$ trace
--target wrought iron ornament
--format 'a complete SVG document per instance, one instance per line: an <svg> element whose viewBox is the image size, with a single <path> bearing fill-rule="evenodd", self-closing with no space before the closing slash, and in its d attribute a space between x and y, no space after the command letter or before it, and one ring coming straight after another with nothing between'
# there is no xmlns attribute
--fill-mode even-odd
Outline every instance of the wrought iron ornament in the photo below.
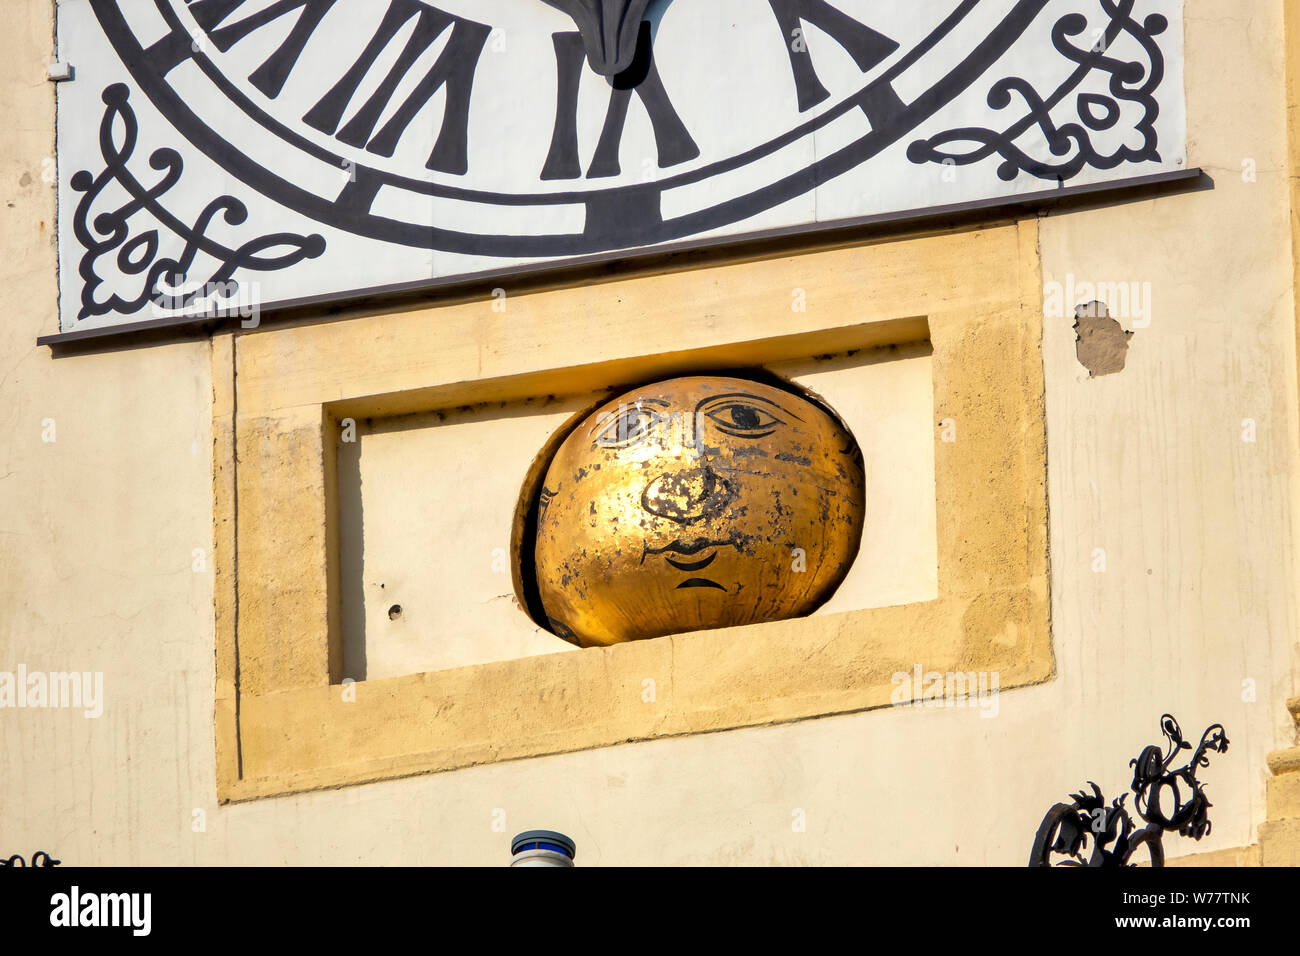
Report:
<svg viewBox="0 0 1300 956"><path fill-rule="evenodd" d="M1137 865L1130 862L1141 847L1147 847L1152 867L1164 866L1162 839L1166 831L1199 840L1212 829L1207 810L1213 805L1206 799L1202 782L1196 779L1197 768L1209 766L1209 751L1226 753L1229 742L1222 724L1214 724L1205 731L1189 762L1174 771L1170 768L1178 754L1193 747L1184 739L1176 719L1167 713L1161 717L1161 729L1168 742L1168 754L1158 745L1149 745L1129 765L1135 768L1131 788L1137 813L1147 825L1139 830L1124 804L1129 794L1125 793L1108 807L1098 785L1089 781L1093 792L1072 794L1073 804L1058 803L1050 809L1038 830L1029 861L1030 867L1053 866L1123 867ZM1091 839L1091 857L1083 858ZM1054 855L1066 858L1053 861Z"/></svg>
<svg viewBox="0 0 1300 956"><path fill-rule="evenodd" d="M60 865L62 861L52 858L46 851L38 851L32 855L30 864L21 855L15 854L5 859L0 857L0 866L19 867L54 867Z"/></svg>

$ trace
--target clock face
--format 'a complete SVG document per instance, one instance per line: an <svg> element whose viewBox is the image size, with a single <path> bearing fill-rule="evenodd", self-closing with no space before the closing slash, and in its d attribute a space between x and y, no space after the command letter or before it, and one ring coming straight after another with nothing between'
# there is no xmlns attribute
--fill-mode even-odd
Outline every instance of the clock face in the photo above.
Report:
<svg viewBox="0 0 1300 956"><path fill-rule="evenodd" d="M180 139L246 190L319 226L382 244L515 264L946 204L1095 177L1150 173L1182 158L1181 102L1159 130L1157 88L1167 69L1158 38L1169 33L1178 0L922 0L906 4L859 0L208 0L87 0L97 27L137 88Z"/></svg>

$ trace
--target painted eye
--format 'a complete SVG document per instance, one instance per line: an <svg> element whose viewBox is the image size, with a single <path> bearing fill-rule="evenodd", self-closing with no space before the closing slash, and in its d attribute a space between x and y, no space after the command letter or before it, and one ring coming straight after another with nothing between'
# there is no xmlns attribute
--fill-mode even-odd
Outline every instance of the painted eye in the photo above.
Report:
<svg viewBox="0 0 1300 956"><path fill-rule="evenodd" d="M739 437L763 437L771 433L784 422L765 409L743 402L731 402L704 413L725 433Z"/></svg>
<svg viewBox="0 0 1300 956"><path fill-rule="evenodd" d="M655 430L663 420L662 416L652 410L635 406L627 406L620 409L617 415L601 416L602 420L597 426L595 442L598 446L608 448L626 448L641 442Z"/></svg>

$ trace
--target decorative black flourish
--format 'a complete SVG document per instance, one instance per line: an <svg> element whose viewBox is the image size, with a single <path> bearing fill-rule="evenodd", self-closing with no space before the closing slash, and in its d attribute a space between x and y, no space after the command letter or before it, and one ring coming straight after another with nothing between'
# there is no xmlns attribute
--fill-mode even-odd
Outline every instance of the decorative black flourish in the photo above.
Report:
<svg viewBox="0 0 1300 956"><path fill-rule="evenodd" d="M1038 830L1029 862L1030 867L1051 866L1121 867L1135 865L1130 862L1141 847L1147 847L1152 867L1164 866L1162 840L1163 832L1175 832L1199 841L1212 828L1207 813L1211 805L1195 772L1209 763L1209 751L1226 753L1229 742L1220 723L1207 728L1189 763L1175 771L1169 769L1178 753L1192 748L1183 738L1177 721L1168 713L1161 717L1161 729L1170 746L1167 754L1157 745L1147 746L1130 765L1135 768L1131 789L1136 795L1135 808L1147 825L1139 831L1124 804L1127 792L1108 807L1097 784L1089 782L1093 792L1072 794L1072 804L1057 804L1048 812ZM1091 857L1085 861L1083 854L1090 838L1093 842ZM1056 864L1053 855L1066 857Z"/></svg>
<svg viewBox="0 0 1300 956"><path fill-rule="evenodd" d="M19 867L52 867L60 865L62 861L52 858L46 851L38 851L32 855L30 864L20 855L16 854L5 859L0 857L0 866Z"/></svg>
<svg viewBox="0 0 1300 956"><path fill-rule="evenodd" d="M1003 160L996 173L1006 182L1024 172L1041 179L1065 182L1089 167L1106 171L1123 164L1160 160L1155 122L1160 110L1154 94L1164 78L1164 59L1156 38L1168 28L1167 17L1153 13L1140 22L1131 16L1136 0L1098 0L1109 21L1099 33L1094 31L1081 47L1070 41L1088 30L1088 18L1076 11L1055 22L1050 35L1057 51L1077 65L1066 80L1045 98L1023 77L1005 77L994 84L987 97L989 107L1001 111L1010 107L1016 94L1024 101L1027 111L1002 131L975 127L953 129L910 144L907 155L912 162L969 166L996 154ZM1140 147L1119 146L1113 153L1099 153L1092 142L1092 133L1111 130L1121 118L1121 102L1139 105L1142 116L1135 126L1143 141ZM1111 46L1125 32L1138 41L1148 62L1121 60L1107 54ZM1031 155L1016 144L1032 129L1043 136L1055 160ZM1075 91L1097 70L1109 75L1108 94ZM1057 125L1052 112L1073 96L1073 121ZM964 142L972 145L965 151L950 148Z"/></svg>
<svg viewBox="0 0 1300 956"><path fill-rule="evenodd" d="M249 218L246 206L232 195L221 196L208 204L192 227L166 209L159 200L180 181L183 165L179 152L169 148L157 149L149 158L149 166L163 175L153 186L145 187L127 167L137 145L138 125L125 83L107 87L101 96L107 108L100 126L99 145L106 167L97 176L83 169L72 176L71 189L84 194L73 216L73 232L85 250L78 269L83 282L79 319L113 313L134 314L152 301L169 310L181 310L214 293L227 300L240 289L234 277L237 270L276 271L321 255L326 247L322 236L281 233L258 237L233 250L205 234L219 213L227 225L239 226ZM95 294L104 281L95 268L102 256L115 254L115 271L124 277L144 274L140 295L126 300L115 293L99 300ZM143 211L185 243L178 258L160 258L162 241L158 227L134 234L130 220ZM127 193L126 203L95 215L93 209L107 187L114 183ZM205 282L194 282L189 273L200 252L219 263ZM288 248L277 256L263 254L278 247Z"/></svg>

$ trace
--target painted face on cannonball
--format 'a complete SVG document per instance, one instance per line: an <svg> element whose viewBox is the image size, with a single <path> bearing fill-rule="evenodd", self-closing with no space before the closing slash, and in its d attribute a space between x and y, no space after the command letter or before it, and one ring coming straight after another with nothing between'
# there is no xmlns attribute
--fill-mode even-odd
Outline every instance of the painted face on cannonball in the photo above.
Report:
<svg viewBox="0 0 1300 956"><path fill-rule="evenodd" d="M742 378L688 377L653 383L617 397L589 416L561 444L547 472L541 489L535 556L540 596L553 631L580 646L605 645L700 629L727 627L800 616L815 610L843 579L858 549L864 518L864 485L860 454L850 434L822 408L788 391Z"/></svg>

